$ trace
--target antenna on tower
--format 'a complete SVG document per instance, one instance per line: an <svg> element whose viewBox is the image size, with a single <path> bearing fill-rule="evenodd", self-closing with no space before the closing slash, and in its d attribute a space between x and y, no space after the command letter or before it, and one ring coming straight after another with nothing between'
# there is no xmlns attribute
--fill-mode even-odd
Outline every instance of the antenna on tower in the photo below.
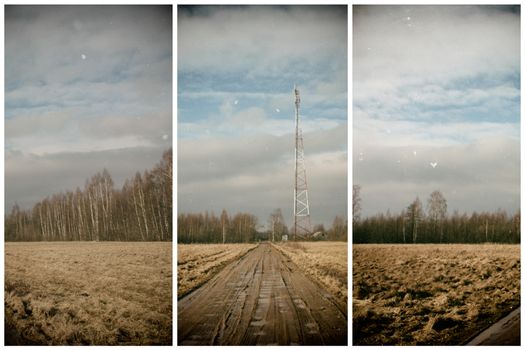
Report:
<svg viewBox="0 0 525 350"><path fill-rule="evenodd" d="M294 83L295 107L295 174L294 197L294 240L297 240L297 235L301 238L311 233L308 194L306 175L306 170L304 160L304 153L302 131L300 125L300 117L299 113L300 101L300 95L297 87Z"/></svg>

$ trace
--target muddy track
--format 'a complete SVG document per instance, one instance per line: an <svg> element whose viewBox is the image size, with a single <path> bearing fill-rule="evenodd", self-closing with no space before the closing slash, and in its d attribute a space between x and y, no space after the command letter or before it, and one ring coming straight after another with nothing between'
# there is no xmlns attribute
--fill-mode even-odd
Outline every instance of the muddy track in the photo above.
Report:
<svg viewBox="0 0 525 350"><path fill-rule="evenodd" d="M178 301L178 345L266 345L270 344L289 345L347 345L347 314L337 306L333 297L310 280L287 258L269 244L264 243L233 262L200 288Z"/></svg>
<svg viewBox="0 0 525 350"><path fill-rule="evenodd" d="M478 335L466 345L520 345L520 308L518 308L502 319Z"/></svg>

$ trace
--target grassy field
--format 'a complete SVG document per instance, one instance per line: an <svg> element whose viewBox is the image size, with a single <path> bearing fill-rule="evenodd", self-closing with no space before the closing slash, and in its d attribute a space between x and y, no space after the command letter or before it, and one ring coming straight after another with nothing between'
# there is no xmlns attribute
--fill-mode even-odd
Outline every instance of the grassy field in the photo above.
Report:
<svg viewBox="0 0 525 350"><path fill-rule="evenodd" d="M300 243L288 242L274 244L274 246L295 263L304 273L323 287L329 292L341 303L342 307L346 310L347 306L348 290L348 247L347 242L302 242Z"/></svg>
<svg viewBox="0 0 525 350"><path fill-rule="evenodd" d="M5 243L5 318L6 342L11 344L74 345L86 344L109 345L172 344L172 243L90 242L40 242L36 243Z"/></svg>
<svg viewBox="0 0 525 350"><path fill-rule="evenodd" d="M461 344L474 334L517 307L520 302L520 245L386 245L372 244L370 245L353 245L353 345L370 344L426 344L430 345L445 344Z"/></svg>
<svg viewBox="0 0 525 350"><path fill-rule="evenodd" d="M179 299L199 287L210 279L226 265L249 251L257 246L256 244L177 244L177 270L178 290L177 295Z"/></svg>

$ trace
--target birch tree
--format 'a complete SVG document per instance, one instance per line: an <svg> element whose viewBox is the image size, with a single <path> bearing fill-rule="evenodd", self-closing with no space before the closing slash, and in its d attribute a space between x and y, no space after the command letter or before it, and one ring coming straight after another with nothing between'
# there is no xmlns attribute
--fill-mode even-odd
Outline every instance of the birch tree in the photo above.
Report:
<svg viewBox="0 0 525 350"><path fill-rule="evenodd" d="M447 202L444 196L440 191L436 190L431 193L428 199L427 204L427 211L429 219L433 227L433 232L439 231L439 242L441 243L443 240L443 224L447 214Z"/></svg>

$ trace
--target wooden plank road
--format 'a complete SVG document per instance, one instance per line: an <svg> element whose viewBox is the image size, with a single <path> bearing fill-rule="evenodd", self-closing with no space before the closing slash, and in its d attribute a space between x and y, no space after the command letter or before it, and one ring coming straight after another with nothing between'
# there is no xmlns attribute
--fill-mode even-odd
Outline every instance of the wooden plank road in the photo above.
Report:
<svg viewBox="0 0 525 350"><path fill-rule="evenodd" d="M269 243L263 243L226 267L207 283L178 302L178 345L324 345L347 345L347 307L339 305L331 295L309 279L288 259Z"/></svg>

